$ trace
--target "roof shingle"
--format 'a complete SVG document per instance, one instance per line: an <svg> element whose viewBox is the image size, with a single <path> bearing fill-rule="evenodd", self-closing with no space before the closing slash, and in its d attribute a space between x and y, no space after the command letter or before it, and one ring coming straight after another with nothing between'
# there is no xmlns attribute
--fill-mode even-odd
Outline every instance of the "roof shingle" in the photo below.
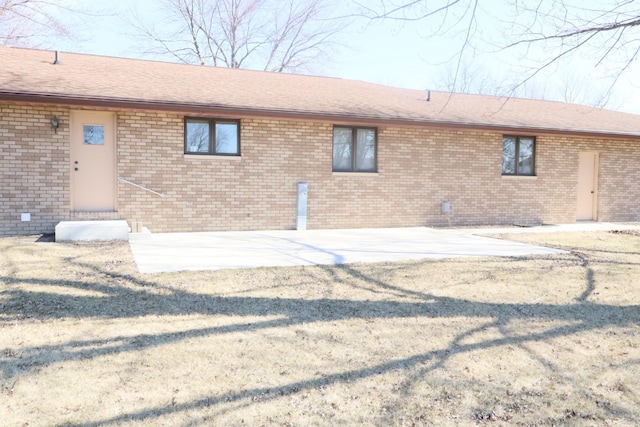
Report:
<svg viewBox="0 0 640 427"><path fill-rule="evenodd" d="M67 53L59 53L59 63L54 65L54 51L0 47L0 100L17 99L79 104L97 102L103 105L126 103L139 106L171 108L177 111L197 108L203 111L228 111L287 117L329 117L351 120L379 120L409 124L432 124L540 131L586 133L640 137L640 116L566 103L488 96L432 92L428 103L426 91L396 88L353 80L233 69Z"/></svg>

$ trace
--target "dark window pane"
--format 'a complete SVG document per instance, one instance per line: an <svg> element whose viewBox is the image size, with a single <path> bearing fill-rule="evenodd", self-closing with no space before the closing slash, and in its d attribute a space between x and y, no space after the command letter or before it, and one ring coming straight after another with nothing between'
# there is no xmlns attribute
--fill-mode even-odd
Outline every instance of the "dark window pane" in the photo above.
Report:
<svg viewBox="0 0 640 427"><path fill-rule="evenodd" d="M372 129L358 129L357 132L356 161L356 171L375 171L376 164L375 163L376 157L375 148L376 150L375 131Z"/></svg>
<svg viewBox="0 0 640 427"><path fill-rule="evenodd" d="M237 123L216 123L216 153L225 154L238 154L239 150L238 137L238 127Z"/></svg>
<svg viewBox="0 0 640 427"><path fill-rule="evenodd" d="M524 175L533 175L534 159L534 142L532 138L520 138L519 143L518 169L518 173Z"/></svg>
<svg viewBox="0 0 640 427"><path fill-rule="evenodd" d="M516 155L516 137L503 137L502 174L516 174L516 161L515 163Z"/></svg>
<svg viewBox="0 0 640 427"><path fill-rule="evenodd" d="M341 171L352 170L352 130L348 128L334 128L333 145L333 170Z"/></svg>
<svg viewBox="0 0 640 427"><path fill-rule="evenodd" d="M209 123L201 121L188 121L186 124L186 152L197 153L210 153L209 140L210 142L209 133Z"/></svg>

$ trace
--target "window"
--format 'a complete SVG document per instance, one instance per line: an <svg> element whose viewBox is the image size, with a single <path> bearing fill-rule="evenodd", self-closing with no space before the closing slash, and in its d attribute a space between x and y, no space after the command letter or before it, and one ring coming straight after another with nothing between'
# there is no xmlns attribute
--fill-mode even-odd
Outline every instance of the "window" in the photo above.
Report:
<svg viewBox="0 0 640 427"><path fill-rule="evenodd" d="M502 175L522 175L533 176L535 173L535 137L503 136L502 167Z"/></svg>
<svg viewBox="0 0 640 427"><path fill-rule="evenodd" d="M240 155L239 121L192 118L185 118L185 154L212 155L232 155L236 156Z"/></svg>
<svg viewBox="0 0 640 427"><path fill-rule="evenodd" d="M375 128L336 127L333 132L333 171L338 172L376 172L377 168L376 148L377 146L377 133Z"/></svg>
<svg viewBox="0 0 640 427"><path fill-rule="evenodd" d="M83 129L84 145L104 145L104 126L100 125L83 125Z"/></svg>

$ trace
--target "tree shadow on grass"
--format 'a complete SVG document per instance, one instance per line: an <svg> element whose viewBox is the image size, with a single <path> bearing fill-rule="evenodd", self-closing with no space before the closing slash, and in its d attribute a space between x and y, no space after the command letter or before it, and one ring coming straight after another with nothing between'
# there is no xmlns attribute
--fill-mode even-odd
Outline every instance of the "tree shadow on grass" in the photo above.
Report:
<svg viewBox="0 0 640 427"><path fill-rule="evenodd" d="M29 317L44 320L64 317L75 318L130 318L152 315L181 315L194 314L232 316L271 317L264 320L154 334L140 334L92 340L74 340L58 345L47 345L20 349L20 373L15 370L16 358L7 353L0 361L0 369L6 378L24 374L42 365L42 353L56 353L55 363L93 359L108 355L137 351L199 337L217 336L237 332L250 332L312 323L359 319L422 318L491 318L490 322L479 327L499 327L503 336L466 344L465 339L481 330L475 327L462 332L452 339L446 347L365 367L288 383L277 387L262 387L210 396L180 404L161 406L125 413L116 417L83 423L89 426L111 425L131 420L150 420L199 408L210 408L226 403L249 405L258 395L261 401L275 399L300 391L377 376L397 369L408 370L427 363L428 367L419 369L418 377L440 368L454 355L479 350L511 345L520 346L611 326L620 327L640 324L640 305L624 306L590 303L587 298L595 288L594 272L588 259L574 255L557 257L579 263L585 270L585 289L573 304L535 304L489 303L442 296L406 289L373 277L356 266L346 264L319 268L327 274L330 281L342 282L348 286L358 286L372 292L384 292L396 297L407 297L417 301L283 298L244 296L221 296L195 293L160 285L152 280L100 269L92 265L72 261L79 267L107 280L45 280L33 278L0 277L6 285L4 304L20 314L4 317L6 321L15 322L23 318L21 310L30 310ZM512 336L503 326L518 320L553 320L567 323L544 331ZM101 294L97 296L77 296L24 290L24 285L44 285L50 287L70 288ZM23 306L35 300L39 306ZM633 417L620 409L618 415ZM122 280L134 286L120 286Z"/></svg>
<svg viewBox="0 0 640 427"><path fill-rule="evenodd" d="M609 324L618 324L618 322L610 323L606 322L594 324L586 322L556 327L541 333L535 333L519 336L507 336L498 339L486 340L482 342L465 344L461 342L463 338L473 335L477 331L471 330L463 333L456 337L447 348L440 349L393 360L360 369L345 371L335 374L331 374L303 381L292 382L278 387L269 387L255 388L234 393L227 393L203 398L172 406L160 406L124 414L112 418L79 424L85 426L100 426L116 424L126 421L156 419L166 415L197 409L214 407L224 403L244 402L248 405L259 396L261 402L275 399L304 390L309 390L339 383L347 383L373 376L381 375L398 369L407 370L426 363L430 363L429 367L421 370L421 376L442 367L449 358L462 353L508 345L518 345L573 335ZM615 412L617 416L634 417L620 408L616 408ZM279 326L280 322L276 322L271 326ZM502 320L497 320L494 324L499 324ZM281 324L288 325L289 321ZM637 317L631 321L638 321Z"/></svg>
<svg viewBox="0 0 640 427"><path fill-rule="evenodd" d="M73 340L61 345L44 345L20 351L23 365L30 366L42 352L54 352L58 361L90 359L104 355L138 350L193 338L292 326L317 322L326 322L357 319L413 318L417 317L436 318L456 318L460 317L479 318L491 317L502 323L518 319L533 320L543 319L577 323L568 329L587 330L612 326L622 326L640 323L640 305L622 307L599 304L587 304L557 305L539 304L531 305L477 302L453 298L432 296L429 302L361 301L330 299L307 300L303 299L244 297L222 297L195 295L171 297L147 295L138 312L140 316L156 314L167 315L197 314L231 316L278 316L274 319L154 334L123 335L106 339L90 340ZM96 311L96 317L110 316L117 317L118 309L104 298L71 297L74 303L56 301L56 306L66 310L70 307L82 305ZM194 307L187 313L183 310L172 311L172 298L178 298L181 305L185 303ZM14 362L0 360L0 369L6 376L11 373L7 366ZM504 341L496 341L490 346L507 344L510 339L519 342L527 337L513 337ZM49 297L44 293L29 294L30 299L43 300ZM550 333L528 338L534 340L557 336L558 332ZM123 298L140 298L140 293L132 293ZM19 291L18 299L23 300L28 296ZM69 314L73 316L74 311L70 309ZM164 303L168 308L161 309Z"/></svg>

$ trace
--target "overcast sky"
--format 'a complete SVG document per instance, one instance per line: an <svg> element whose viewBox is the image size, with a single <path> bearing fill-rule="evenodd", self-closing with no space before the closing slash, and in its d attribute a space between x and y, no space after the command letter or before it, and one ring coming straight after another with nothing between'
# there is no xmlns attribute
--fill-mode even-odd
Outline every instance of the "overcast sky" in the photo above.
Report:
<svg viewBox="0 0 640 427"><path fill-rule="evenodd" d="M362 19L354 21L342 37L344 46L336 50L329 60L314 67L313 72L320 75L361 80L388 85L418 89L442 89L447 75L452 75L457 65L457 55L463 43L467 22L463 18L458 27L444 33L434 31L434 21L403 22L397 21L372 21ZM109 0L109 14L104 9L75 28L81 35L80 42L57 41L49 48L102 55L134 57L141 57L140 38L132 34L133 30L121 18L130 14L133 8L142 16L151 22L158 16L159 0ZM589 97L605 93L610 85L611 70L601 66L594 69L588 58L574 57L569 62L550 68L527 84L525 96L557 99L560 92L569 89L581 92L582 96L575 102L588 103ZM508 80L515 83L529 74L544 52L500 49L497 44L475 42L466 48L462 67L491 84ZM637 60L632 67L616 84L606 108L640 114L640 77L640 68ZM482 0L476 14L477 25L472 35L477 40L500 40L498 22L512 20L502 0ZM343 0L340 13L352 13L355 8ZM363 0L359 3L377 7L380 0ZM584 0L581 4L598 3L594 0ZM84 1L69 0L70 4Z"/></svg>

